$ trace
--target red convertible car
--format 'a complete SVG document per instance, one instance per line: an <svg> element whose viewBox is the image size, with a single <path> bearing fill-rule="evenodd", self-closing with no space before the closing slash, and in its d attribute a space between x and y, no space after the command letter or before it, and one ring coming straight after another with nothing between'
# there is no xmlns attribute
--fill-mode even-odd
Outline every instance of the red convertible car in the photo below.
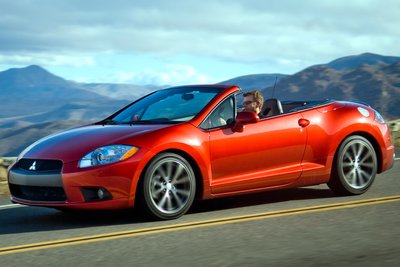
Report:
<svg viewBox="0 0 400 267"><path fill-rule="evenodd" d="M156 91L136 101L102 121L51 135L36 142L22 152L14 165L9 168L8 178L12 201L19 204L67 209L119 209L137 206L153 218L164 219L178 218L187 212L195 199L205 199L268 190L308 186L326 183L335 192L341 194L361 194L367 191L373 182L376 175L391 168L394 160L394 150L388 128L380 114L369 106L353 102L323 101L280 101L276 99L266 99L261 116L251 112L241 112L238 107L242 92L237 86L212 85L195 85L176 87Z"/></svg>

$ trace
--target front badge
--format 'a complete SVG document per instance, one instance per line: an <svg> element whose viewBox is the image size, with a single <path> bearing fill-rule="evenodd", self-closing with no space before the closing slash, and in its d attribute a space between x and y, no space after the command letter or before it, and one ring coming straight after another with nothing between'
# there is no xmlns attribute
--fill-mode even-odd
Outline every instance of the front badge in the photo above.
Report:
<svg viewBox="0 0 400 267"><path fill-rule="evenodd" d="M36 171L36 161L32 162L34 163L29 167L29 170Z"/></svg>

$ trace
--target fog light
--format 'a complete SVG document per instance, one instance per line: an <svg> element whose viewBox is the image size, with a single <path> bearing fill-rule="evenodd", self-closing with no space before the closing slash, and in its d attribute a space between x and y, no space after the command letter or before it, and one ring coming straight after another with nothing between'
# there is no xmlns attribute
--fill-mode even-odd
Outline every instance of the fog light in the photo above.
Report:
<svg viewBox="0 0 400 267"><path fill-rule="evenodd" d="M112 197L111 193L106 190L105 188L97 187L84 187L86 188L81 188L81 191L84 197L85 201L98 201L112 199Z"/></svg>

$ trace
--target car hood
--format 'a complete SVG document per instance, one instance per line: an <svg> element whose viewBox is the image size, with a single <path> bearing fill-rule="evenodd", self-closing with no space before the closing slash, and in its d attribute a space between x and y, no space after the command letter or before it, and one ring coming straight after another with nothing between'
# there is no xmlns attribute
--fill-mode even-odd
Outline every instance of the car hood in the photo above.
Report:
<svg viewBox="0 0 400 267"><path fill-rule="evenodd" d="M65 163L80 160L83 156L97 148L104 146L116 144L133 144L131 143L126 143L127 139L163 128L172 126L170 125L95 125L91 125L68 130L48 136L39 140L31 145L22 152L19 157L38 159L57 159L61 160Z"/></svg>

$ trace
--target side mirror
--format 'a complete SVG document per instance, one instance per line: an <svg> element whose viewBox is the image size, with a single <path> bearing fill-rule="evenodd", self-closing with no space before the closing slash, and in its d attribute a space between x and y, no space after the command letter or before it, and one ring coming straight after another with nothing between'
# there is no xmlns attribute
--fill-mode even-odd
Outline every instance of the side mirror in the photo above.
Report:
<svg viewBox="0 0 400 267"><path fill-rule="evenodd" d="M243 111L238 113L234 124L232 130L235 132L243 132L244 126L246 124L257 123L260 119L258 115L254 112Z"/></svg>

